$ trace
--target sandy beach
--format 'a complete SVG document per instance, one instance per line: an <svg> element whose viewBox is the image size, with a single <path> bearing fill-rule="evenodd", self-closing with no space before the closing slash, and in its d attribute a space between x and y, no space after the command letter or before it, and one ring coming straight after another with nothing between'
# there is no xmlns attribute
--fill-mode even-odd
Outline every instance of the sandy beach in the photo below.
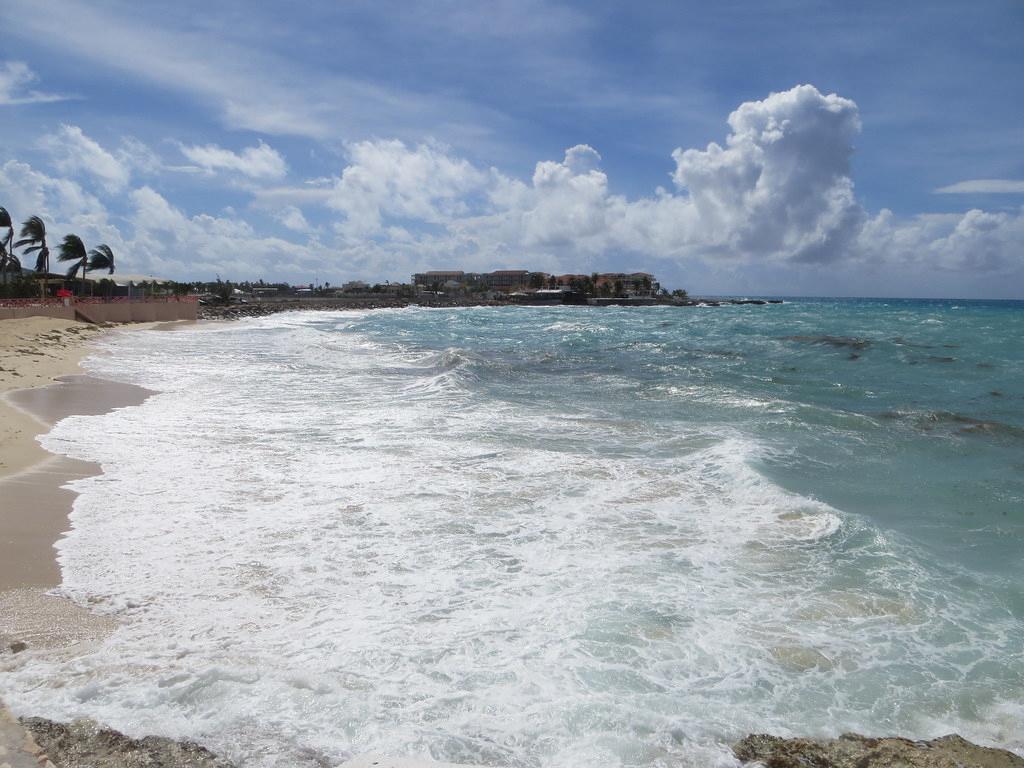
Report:
<svg viewBox="0 0 1024 768"><path fill-rule="evenodd" d="M100 327L51 318L34 317L0 322L0 529L0 641L5 649L12 643L24 643L35 649L65 648L102 635L114 627L112 620L94 615L48 592L60 585L60 574L53 545L70 528L69 515L75 494L64 486L71 480L100 472L98 465L50 454L41 448L36 438L67 415L103 413L113 408L141 403L151 393L141 388L105 381L81 374L79 364L89 351L88 342L106 330Z"/></svg>
<svg viewBox="0 0 1024 768"><path fill-rule="evenodd" d="M103 332L102 328L82 323L42 317L5 320L0 324L0 479L41 462L47 455L34 438L45 430L46 424L25 410L13 406L6 397L11 391L50 385L59 377L79 372L78 364L87 352L86 342Z"/></svg>

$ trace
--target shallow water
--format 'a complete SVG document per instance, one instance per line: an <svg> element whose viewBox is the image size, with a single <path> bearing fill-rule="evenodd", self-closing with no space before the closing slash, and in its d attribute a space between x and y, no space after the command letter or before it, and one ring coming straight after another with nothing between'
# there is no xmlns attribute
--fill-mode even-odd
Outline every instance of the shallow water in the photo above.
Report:
<svg viewBox="0 0 1024 768"><path fill-rule="evenodd" d="M88 366L96 374L162 391L143 405L100 416L68 418L44 439L47 448L103 464L104 475L75 483L74 531L59 546L66 594L126 622L101 648L73 662L36 661L0 675L4 692L19 709L53 717L93 716L125 731L193 737L248 765L330 764L365 750L507 766L657 766L731 764L727 744L750 731L834 735L846 730L928 737L955 730L981 741L1024 751L1024 306L1020 302L796 301L779 306L705 308L489 308L293 314L167 333L112 336Z"/></svg>

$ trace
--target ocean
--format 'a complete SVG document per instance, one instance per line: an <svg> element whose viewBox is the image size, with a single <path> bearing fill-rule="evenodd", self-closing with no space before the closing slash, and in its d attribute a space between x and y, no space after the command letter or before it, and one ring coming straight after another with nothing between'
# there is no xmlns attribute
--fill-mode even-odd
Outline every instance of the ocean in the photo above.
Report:
<svg viewBox="0 0 1024 768"><path fill-rule="evenodd" d="M728 744L750 732L832 737L846 731L925 738L952 732L1024 754L1024 302L796 299L780 305L685 308L494 307L289 314L161 332L109 334L85 366L91 374L159 391L140 407L62 420L42 441L48 450L103 464L103 475L74 482L73 530L58 544L65 596L123 620L122 627L88 654L69 660L39 658L0 673L0 691L17 710L59 719L89 715L125 732L192 738L247 766L330 765L363 752L520 767L733 765Z"/></svg>

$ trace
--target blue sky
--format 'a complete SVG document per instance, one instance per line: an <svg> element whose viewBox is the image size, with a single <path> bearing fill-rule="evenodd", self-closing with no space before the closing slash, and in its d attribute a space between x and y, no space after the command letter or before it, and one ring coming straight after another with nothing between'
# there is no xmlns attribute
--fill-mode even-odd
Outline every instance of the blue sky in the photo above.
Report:
<svg viewBox="0 0 1024 768"><path fill-rule="evenodd" d="M70 231L114 247L122 271L163 276L286 279L294 282L399 279L426 268L535 268L558 272L642 268L692 292L1024 297L1024 2L934 3L660 3L448 2L198 3L165 4L7 0L0 8L0 108L5 140L0 148L0 201L18 220L42 214L55 241Z"/></svg>

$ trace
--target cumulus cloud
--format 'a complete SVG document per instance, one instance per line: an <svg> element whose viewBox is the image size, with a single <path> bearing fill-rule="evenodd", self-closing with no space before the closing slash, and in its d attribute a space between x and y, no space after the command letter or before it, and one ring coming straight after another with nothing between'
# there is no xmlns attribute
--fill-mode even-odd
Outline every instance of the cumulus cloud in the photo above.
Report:
<svg viewBox="0 0 1024 768"><path fill-rule="evenodd" d="M884 210L867 222L860 235L858 250L867 260L893 267L902 267L921 275L921 270L938 270L950 273L977 275L993 275L1019 273L1024 269L1024 206L1016 211L991 213L974 208L963 214L922 215L899 221L889 210Z"/></svg>
<svg viewBox="0 0 1024 768"><path fill-rule="evenodd" d="M132 192L130 197L134 209L130 219L133 229L130 245L134 252L145 261L146 268L154 273L172 276L217 273L240 276L313 275L329 257L327 249L315 243L295 243L284 239L260 235L250 223L236 216L215 216L204 213L187 215L150 187L143 187Z"/></svg>
<svg viewBox="0 0 1024 768"><path fill-rule="evenodd" d="M841 258L863 222L864 214L854 196L850 168L854 137L861 128L856 103L833 94L825 96L808 84L771 95L763 101L744 103L728 117L731 132L724 148L713 142L704 150L676 150L672 155L678 165L673 177L679 187L686 190L699 216L705 240L723 254L777 256L800 261L826 261Z"/></svg>
<svg viewBox="0 0 1024 768"><path fill-rule="evenodd" d="M208 173L219 171L235 172L254 179L280 179L286 176L288 169L284 158L274 149L261 140L256 147L248 147L237 153L214 144L199 146L180 145L181 151L188 160Z"/></svg>
<svg viewBox="0 0 1024 768"><path fill-rule="evenodd" d="M129 184L133 174L153 175L168 169L154 151L144 143L133 137L123 137L117 149L111 151L106 149L76 125L62 124L56 132L45 135L39 139L38 146L49 154L53 167L64 174L77 177L86 177L99 184L104 192L117 193L123 191Z"/></svg>
<svg viewBox="0 0 1024 768"><path fill-rule="evenodd" d="M351 163L345 169L327 200L328 206L344 214L344 220L338 229L349 237L371 236L380 232L384 218L411 219L430 224L443 224L469 212L473 195L480 191L489 178L488 174L477 169L465 160L451 157L443 146L431 143L410 147L398 140L356 142L347 147Z"/></svg>
<svg viewBox="0 0 1024 768"><path fill-rule="evenodd" d="M91 138L85 135L80 127L63 123L56 133L44 135L40 140L40 147L50 154L54 167L63 173L73 175L83 173L92 177L100 183L109 191L118 191L126 186L130 177L130 171L127 165L107 151Z"/></svg>
<svg viewBox="0 0 1024 768"><path fill-rule="evenodd" d="M529 182L475 167L438 145L409 146L399 141L363 142L350 146L350 160L326 203L345 215L338 229L350 238L372 237L384 247L404 251L412 239L434 260L467 267L534 265L581 272L614 258L641 266L657 263L756 264L789 268L850 269L884 263L911 270L926 262L940 269L994 272L1020 269L1021 214L972 211L962 215L898 219L887 210L870 217L855 197L850 165L854 140L862 127L855 102L805 84L741 106L729 116L725 143L672 152L674 190L632 200L612 193L597 150L584 144L569 148L561 161L539 161Z"/></svg>
<svg viewBox="0 0 1024 768"><path fill-rule="evenodd" d="M311 227L301 210L293 205L287 205L275 213L275 217L282 225L291 230L298 232L305 232L310 231Z"/></svg>
<svg viewBox="0 0 1024 768"><path fill-rule="evenodd" d="M683 258L694 255L799 262L825 262L846 257L867 217L854 196L850 168L853 140L860 127L856 103L835 95L823 95L812 86L801 86L758 102L747 102L729 116L730 133L724 144L673 152L676 193L660 190L654 196L633 201L611 193L598 151L585 144L569 148L561 161L539 161L529 182L512 179L494 169L478 169L438 145L409 146L399 141L366 141L349 146L350 162L341 175L327 204L346 215L338 228L350 237L388 237L388 224L401 223L401 238L409 238L409 221L445 227L452 252L484 262L489 258L581 268L577 262L611 253L631 252L655 258Z"/></svg>
<svg viewBox="0 0 1024 768"><path fill-rule="evenodd" d="M67 100L66 96L44 93L28 87L38 80L38 76L23 62L8 61L0 65L0 105L16 105L53 102Z"/></svg>
<svg viewBox="0 0 1024 768"><path fill-rule="evenodd" d="M96 196L86 191L75 181L50 176L22 162L11 160L0 166L0 199L11 215L17 232L22 222L34 215L40 216L46 224L50 250L55 254L56 246L64 235L73 232L80 235L89 246L105 243L111 246L117 254L125 253L124 242L107 209ZM35 258L18 253L24 267L35 266ZM51 268L56 269L54 262L55 256L51 254Z"/></svg>
<svg viewBox="0 0 1024 768"><path fill-rule="evenodd" d="M537 162L530 177L522 179L468 162L443 144L377 140L349 143L346 164L339 175L298 186L259 185L252 192L256 226L275 221L294 233L290 240L266 236L236 212L188 215L149 186L129 192L125 233L112 232L139 263L136 271L179 277L189 275L279 276L302 280L328 272L372 278L401 278L416 270L449 266L468 269L531 267L553 271L589 272L595 269L650 269L671 279L703 270L703 274L782 276L773 288L834 284L837 293L872 285L864 275L873 275L886 290L911 294L925 271L946 293L958 293L965 280L1005 289L1024 280L1024 210L898 217L887 209L870 216L855 198L850 161L860 122L855 102L805 85L739 106L728 118L725 138L699 149L677 149L665 164L672 184L643 198L614 194L597 149L581 144L568 148L562 158ZM18 209L51 215L60 225L88 227L99 236L113 230L103 205L74 181L49 176L13 161L1 167L0 196ZM63 126L53 156L60 171L98 178L102 189L126 188L132 174L160 171L159 160L144 145L123 141L120 149L109 153L72 126ZM263 143L238 153L215 146L181 148L189 159L209 172L227 170L258 179L280 179L287 171L283 157ZM333 229L312 228L303 210L317 205L337 214Z"/></svg>
<svg viewBox="0 0 1024 768"><path fill-rule="evenodd" d="M934 192L941 194L1024 194L1024 181L1020 180L992 179L978 179L963 181L937 189Z"/></svg>
<svg viewBox="0 0 1024 768"><path fill-rule="evenodd" d="M17 223L36 214L46 223L51 249L68 233L76 233L90 246L107 243L117 255L120 271L174 278L212 277L216 273L244 276L315 275L332 256L331 251L317 242L297 243L278 238L262 236L248 222L235 216L187 215L150 187L144 186L127 194L129 209L122 215L112 216L105 204L75 181L51 176L24 163L12 160L0 165L0 198Z"/></svg>

